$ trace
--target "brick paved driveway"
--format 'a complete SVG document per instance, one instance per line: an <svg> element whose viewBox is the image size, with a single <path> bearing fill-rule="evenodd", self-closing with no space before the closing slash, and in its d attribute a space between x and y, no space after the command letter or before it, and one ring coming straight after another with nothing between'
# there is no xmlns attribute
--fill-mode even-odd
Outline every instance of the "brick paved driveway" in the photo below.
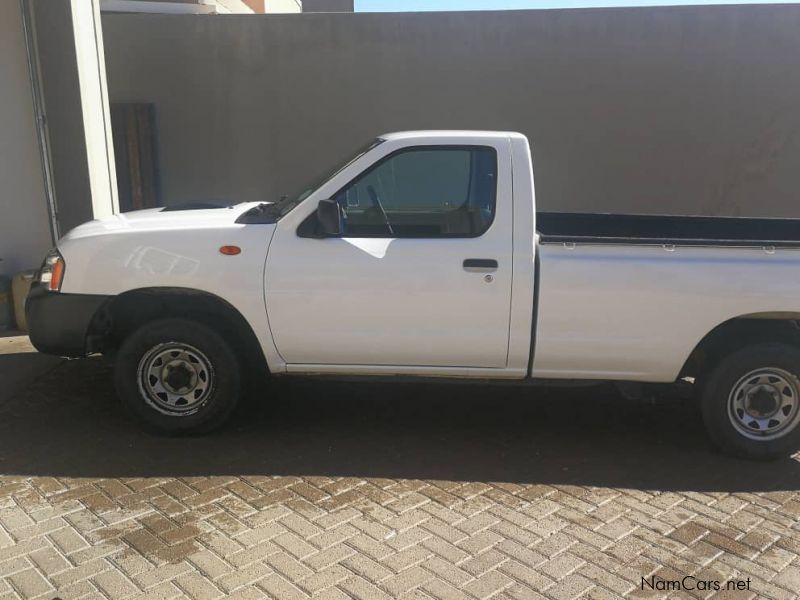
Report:
<svg viewBox="0 0 800 600"><path fill-rule="evenodd" d="M641 578L654 574L668 580L694 574L700 579L750 578L752 591L725 596L791 598L800 587L800 463L793 459L764 465L724 459L710 450L694 415L676 401L655 407L622 401L609 389L534 390L499 386L355 384L303 381L273 383L266 394L281 399L244 410L224 432L203 438L167 439L142 434L124 418L113 401L108 368L99 360L64 363L0 404L0 599L89 597L296 598L554 598L668 595L640 591Z"/></svg>

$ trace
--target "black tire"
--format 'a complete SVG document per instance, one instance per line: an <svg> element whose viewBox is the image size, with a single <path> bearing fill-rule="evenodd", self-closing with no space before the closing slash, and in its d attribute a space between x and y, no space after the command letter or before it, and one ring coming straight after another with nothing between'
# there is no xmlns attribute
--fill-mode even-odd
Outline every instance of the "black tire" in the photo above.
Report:
<svg viewBox="0 0 800 600"><path fill-rule="evenodd" d="M205 433L220 427L229 417L236 407L241 395L241 368L236 355L226 340L215 331L202 323L183 319L164 319L148 323L132 333L124 340L117 354L114 367L114 377L117 393L125 408L143 425L149 430L172 435Z"/></svg>
<svg viewBox="0 0 800 600"><path fill-rule="evenodd" d="M772 460L788 456L800 450L800 408L787 408L800 401L800 349L790 345L778 343L765 343L748 347L730 354L717 363L704 379L701 394L702 416L707 430L713 442L725 453L736 457L761 460ZM762 423L757 432L758 421L743 409L755 411ZM774 419L767 416L776 406L779 413ZM758 400L759 388L766 391L765 399ZM781 377L785 377L789 385L783 385Z"/></svg>

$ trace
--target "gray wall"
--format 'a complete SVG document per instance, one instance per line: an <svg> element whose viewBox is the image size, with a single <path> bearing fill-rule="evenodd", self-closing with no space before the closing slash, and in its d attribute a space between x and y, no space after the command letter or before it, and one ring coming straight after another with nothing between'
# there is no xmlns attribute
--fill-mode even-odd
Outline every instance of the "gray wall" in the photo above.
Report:
<svg viewBox="0 0 800 600"><path fill-rule="evenodd" d="M91 192L85 136L71 7L68 0L32 0L41 76L41 87L47 114L53 182L58 210L60 233L64 234L74 227L93 218Z"/></svg>
<svg viewBox="0 0 800 600"><path fill-rule="evenodd" d="M533 144L538 199L543 209L661 213L800 216L800 67L800 5L402 14L330 14L256 17L226 16L105 15L104 24L111 101L152 102L156 104L163 194L171 202L216 196L237 201L271 199L296 190L370 138L385 131L421 128L511 129L528 134Z"/></svg>
<svg viewBox="0 0 800 600"><path fill-rule="evenodd" d="M52 242L33 109L32 99L19 1L2 1L0 5L0 259L0 273L10 275L22 269L37 268Z"/></svg>
<svg viewBox="0 0 800 600"><path fill-rule="evenodd" d="M317 12L354 12L354 0L303 0L302 5L302 9L304 13Z"/></svg>

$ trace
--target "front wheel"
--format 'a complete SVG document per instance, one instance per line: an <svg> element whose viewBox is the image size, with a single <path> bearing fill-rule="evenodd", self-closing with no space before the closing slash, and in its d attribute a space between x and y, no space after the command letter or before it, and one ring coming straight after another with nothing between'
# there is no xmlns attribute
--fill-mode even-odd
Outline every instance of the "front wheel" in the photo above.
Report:
<svg viewBox="0 0 800 600"><path fill-rule="evenodd" d="M756 459L774 459L791 455L800 448L800 350L787 344L771 343L751 346L731 354L719 362L706 379L702 393L702 414L708 432L715 444L728 454L740 457Z"/></svg>
<svg viewBox="0 0 800 600"><path fill-rule="evenodd" d="M115 360L114 375L117 392L124 406L144 425L161 433L176 434L201 433L210 431L222 425L233 411L239 400L241 384L240 367L236 355L225 340L215 331L201 323L182 319L163 319L146 324L128 336L120 348Z"/></svg>

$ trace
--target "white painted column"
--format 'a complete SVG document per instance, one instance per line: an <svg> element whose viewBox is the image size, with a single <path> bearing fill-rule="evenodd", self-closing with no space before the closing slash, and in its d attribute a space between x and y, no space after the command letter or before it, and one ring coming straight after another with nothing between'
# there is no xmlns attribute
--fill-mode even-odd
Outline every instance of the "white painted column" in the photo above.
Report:
<svg viewBox="0 0 800 600"><path fill-rule="evenodd" d="M99 4L99 0L70 0L80 89L93 214L95 218L106 216L119 212L119 207L105 65L104 52Z"/></svg>

